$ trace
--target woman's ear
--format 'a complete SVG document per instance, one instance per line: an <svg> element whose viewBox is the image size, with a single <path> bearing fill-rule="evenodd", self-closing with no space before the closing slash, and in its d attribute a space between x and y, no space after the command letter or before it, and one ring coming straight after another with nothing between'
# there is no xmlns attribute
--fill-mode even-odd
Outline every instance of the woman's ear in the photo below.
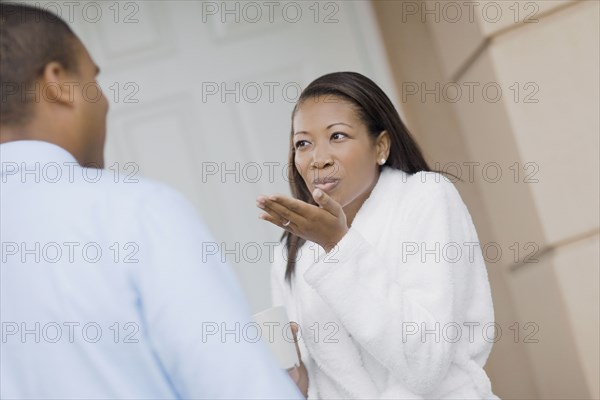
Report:
<svg viewBox="0 0 600 400"><path fill-rule="evenodd" d="M376 149L377 159L379 160L383 159L387 160L389 157L390 149L391 145L391 141L389 133L385 130L378 135L376 142Z"/></svg>

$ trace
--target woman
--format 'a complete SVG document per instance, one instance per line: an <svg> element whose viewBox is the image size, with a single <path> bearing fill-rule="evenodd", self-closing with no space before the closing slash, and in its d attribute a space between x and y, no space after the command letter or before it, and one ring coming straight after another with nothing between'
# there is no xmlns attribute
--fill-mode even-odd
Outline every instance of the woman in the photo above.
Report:
<svg viewBox="0 0 600 400"><path fill-rule="evenodd" d="M276 250L272 271L273 305L285 305L290 318L300 324L298 349L302 363L293 379L307 398L374 398L496 399L483 367L490 352L494 336L488 332L494 321L492 302L486 268L471 217L454 185L441 174L431 171L388 97L373 81L357 73L343 72L325 75L312 82L302 93L292 115L291 147L289 157L292 198L284 195L260 196L256 203L264 212L261 218L284 229L283 241Z"/></svg>

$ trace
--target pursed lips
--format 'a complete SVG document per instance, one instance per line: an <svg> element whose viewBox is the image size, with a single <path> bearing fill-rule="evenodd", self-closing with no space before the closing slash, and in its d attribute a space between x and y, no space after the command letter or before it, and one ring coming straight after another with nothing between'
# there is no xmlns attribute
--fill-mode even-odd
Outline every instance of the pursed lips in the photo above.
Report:
<svg viewBox="0 0 600 400"><path fill-rule="evenodd" d="M328 192L332 190L337 186L340 181L340 179L336 178L324 178L320 179L315 179L313 182L315 188L318 188L326 192Z"/></svg>

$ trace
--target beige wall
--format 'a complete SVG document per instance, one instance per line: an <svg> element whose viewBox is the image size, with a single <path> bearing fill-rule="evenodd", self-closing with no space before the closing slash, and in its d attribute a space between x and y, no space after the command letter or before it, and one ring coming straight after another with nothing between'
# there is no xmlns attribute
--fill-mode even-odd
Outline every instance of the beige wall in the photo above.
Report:
<svg viewBox="0 0 600 400"><path fill-rule="evenodd" d="M503 398L600 398L599 375L599 223L599 36L599 1L587 1L494 2L484 1L474 2L472 14L463 6L461 18L445 2L373 1L396 82L406 122L421 145L432 167L458 165L464 181L456 183L473 217L482 244L491 243L502 250L502 256L495 263L491 252L488 264L497 321L502 330L502 337L496 344L486 367L496 394ZM485 165L498 166L502 176L495 182L495 169L482 170ZM422 97L422 84L432 92ZM476 162L471 176L467 162ZM463 92L459 98L453 90L458 86ZM494 99L498 86L502 91L501 97ZM474 88L472 102L469 98L469 86ZM487 83L487 98L482 89ZM416 84L419 93L411 94ZM514 242L520 250L516 256Z"/></svg>

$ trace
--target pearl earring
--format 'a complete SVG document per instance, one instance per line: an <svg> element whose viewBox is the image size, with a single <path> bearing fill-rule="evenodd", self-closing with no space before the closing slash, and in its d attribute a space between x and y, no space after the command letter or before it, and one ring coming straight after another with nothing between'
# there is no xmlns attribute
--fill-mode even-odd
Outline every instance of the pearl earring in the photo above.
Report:
<svg viewBox="0 0 600 400"><path fill-rule="evenodd" d="M386 160L387 159L383 158L380 160L380 165L381 165L385 164Z"/></svg>

